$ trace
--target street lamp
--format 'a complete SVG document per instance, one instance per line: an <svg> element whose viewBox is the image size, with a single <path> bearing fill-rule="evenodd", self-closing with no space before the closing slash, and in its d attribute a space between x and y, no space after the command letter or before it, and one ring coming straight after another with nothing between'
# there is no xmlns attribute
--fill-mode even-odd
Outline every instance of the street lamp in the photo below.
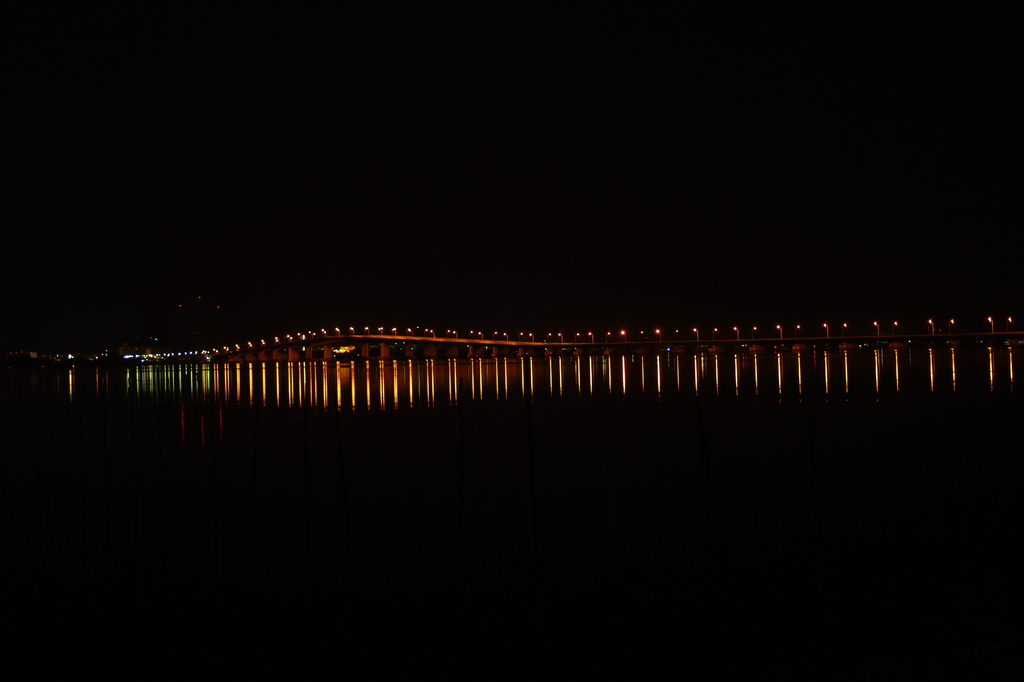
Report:
<svg viewBox="0 0 1024 682"><path fill-rule="evenodd" d="M895 336L898 330L897 331L898 322L894 321L892 331L892 335Z"/></svg>
<svg viewBox="0 0 1024 682"><path fill-rule="evenodd" d="M717 330L718 332L717 328L713 328L713 333L712 338L713 342L715 341Z"/></svg>
<svg viewBox="0 0 1024 682"><path fill-rule="evenodd" d="M752 327L751 337L752 341L755 337L755 332L757 331L757 327L755 326Z"/></svg>
<svg viewBox="0 0 1024 682"><path fill-rule="evenodd" d="M1012 324L1012 318L1010 317L1007 318L1006 329L1006 333L1008 333L1010 324Z"/></svg>
<svg viewBox="0 0 1024 682"><path fill-rule="evenodd" d="M990 332L994 334L994 324L993 320L991 316L990 315L987 319L990 323Z"/></svg>
<svg viewBox="0 0 1024 682"><path fill-rule="evenodd" d="M931 335L935 335L934 323L932 319L929 319L928 322L931 328Z"/></svg>
<svg viewBox="0 0 1024 682"><path fill-rule="evenodd" d="M661 331L660 329L656 329L655 332L658 338L658 341L660 344L661 340Z"/></svg>
<svg viewBox="0 0 1024 682"><path fill-rule="evenodd" d="M876 336L880 336L880 330L877 321L873 322L873 323L876 328Z"/></svg>
<svg viewBox="0 0 1024 682"><path fill-rule="evenodd" d="M779 338L781 339L783 338L783 334L781 325L776 325L776 327L779 332Z"/></svg>
<svg viewBox="0 0 1024 682"><path fill-rule="evenodd" d="M949 333L952 334L953 331L954 319L950 319Z"/></svg>
<svg viewBox="0 0 1024 682"><path fill-rule="evenodd" d="M739 339L739 331L737 326L734 326L734 330L736 333L736 337L738 341Z"/></svg>
<svg viewBox="0 0 1024 682"><path fill-rule="evenodd" d="M841 336L844 337L845 335L845 331L847 327L847 323L843 323L841 332Z"/></svg>
<svg viewBox="0 0 1024 682"><path fill-rule="evenodd" d="M798 333L801 328L801 326L800 325L796 325L794 334L794 338L796 338L798 337Z"/></svg>
<svg viewBox="0 0 1024 682"><path fill-rule="evenodd" d="M825 323L823 325L825 329L826 333L826 338L829 338L829 332L828 325L829 324Z"/></svg>
<svg viewBox="0 0 1024 682"><path fill-rule="evenodd" d="M693 330L696 335L696 339L699 343L699 332L697 328L694 328Z"/></svg>
<svg viewBox="0 0 1024 682"><path fill-rule="evenodd" d="M626 335L626 331L624 330L623 330L619 332L623 338L623 341L627 341Z"/></svg>

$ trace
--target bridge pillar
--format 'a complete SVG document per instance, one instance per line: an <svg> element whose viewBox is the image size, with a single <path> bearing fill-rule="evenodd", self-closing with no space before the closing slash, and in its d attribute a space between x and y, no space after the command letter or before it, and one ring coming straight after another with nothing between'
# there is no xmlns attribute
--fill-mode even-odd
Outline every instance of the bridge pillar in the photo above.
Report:
<svg viewBox="0 0 1024 682"><path fill-rule="evenodd" d="M422 352L422 356L426 358L433 358L437 356L437 348L436 344L431 343L424 346Z"/></svg>
<svg viewBox="0 0 1024 682"><path fill-rule="evenodd" d="M290 347L286 349L288 361L297 361L303 359L302 355L296 348Z"/></svg>

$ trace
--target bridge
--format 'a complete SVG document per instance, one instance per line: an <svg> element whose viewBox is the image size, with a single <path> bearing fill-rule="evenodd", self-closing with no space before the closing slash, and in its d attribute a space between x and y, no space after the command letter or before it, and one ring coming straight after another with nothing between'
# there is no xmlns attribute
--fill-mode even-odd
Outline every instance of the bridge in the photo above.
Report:
<svg viewBox="0 0 1024 682"><path fill-rule="evenodd" d="M321 361L347 358L445 358L568 355L606 355L662 353L769 352L786 352L817 349L828 350L851 350L866 347L985 347L1024 344L1024 332L1006 331L977 333L831 335L800 337L718 337L710 339L669 340L657 335L631 340L624 334L617 340L576 340L547 338L542 341L377 334L330 333L305 335L271 343L237 345L206 354L213 362Z"/></svg>

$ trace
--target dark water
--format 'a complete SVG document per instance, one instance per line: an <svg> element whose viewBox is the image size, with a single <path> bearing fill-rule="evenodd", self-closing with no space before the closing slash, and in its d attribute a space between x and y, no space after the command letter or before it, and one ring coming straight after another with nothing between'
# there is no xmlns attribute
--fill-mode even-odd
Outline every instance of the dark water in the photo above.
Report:
<svg viewBox="0 0 1024 682"><path fill-rule="evenodd" d="M923 348L746 355L554 358L175 366L4 373L1 391L3 611L25 645L44 640L89 659L235 666L272 660L296 667L327 660L337 671L367 674L444 670L549 674L658 670L722 674L774 671L855 679L976 674L995 679L1022 666L1013 646L1020 634L1021 397L1012 384L1016 351L1007 348L960 350Z"/></svg>

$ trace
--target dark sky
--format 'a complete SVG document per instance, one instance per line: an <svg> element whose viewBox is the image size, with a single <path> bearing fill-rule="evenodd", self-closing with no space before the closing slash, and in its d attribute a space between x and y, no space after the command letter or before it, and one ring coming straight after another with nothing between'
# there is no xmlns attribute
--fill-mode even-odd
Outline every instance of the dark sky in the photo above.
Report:
<svg viewBox="0 0 1024 682"><path fill-rule="evenodd" d="M894 318L909 327L930 317L983 321L987 315L1020 315L1022 65L1024 58L1009 16L780 14L718 9L714 15L556 12L529 15L510 5L487 13L265 14L35 14L10 21L8 122L5 148L4 305L0 349L83 350L114 346L134 335L172 335L177 305L198 297L220 306L230 336L239 341L327 326L399 326L571 333L593 329L835 323Z"/></svg>

